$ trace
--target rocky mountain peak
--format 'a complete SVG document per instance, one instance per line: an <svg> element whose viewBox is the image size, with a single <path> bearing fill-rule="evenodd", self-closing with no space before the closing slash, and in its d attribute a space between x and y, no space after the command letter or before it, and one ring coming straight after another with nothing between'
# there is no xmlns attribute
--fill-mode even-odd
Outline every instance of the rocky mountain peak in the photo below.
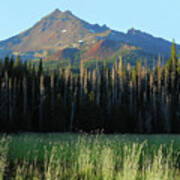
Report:
<svg viewBox="0 0 180 180"><path fill-rule="evenodd" d="M66 10L65 12L64 10L64 14L69 15L73 15L71 11L70 10Z"/></svg>
<svg viewBox="0 0 180 180"><path fill-rule="evenodd" d="M55 9L53 13L61 13L61 12L58 8L56 9Z"/></svg>
<svg viewBox="0 0 180 180"><path fill-rule="evenodd" d="M25 31L17 35L6 40L0 42L0 50L6 50L17 53L27 53L32 52L36 54L40 52L50 53L55 52L61 52L62 49L69 48L79 48L89 52L88 55L94 54L100 57L104 57L100 54L107 55L112 54L120 48L122 43L141 48L143 52L154 55L160 54L167 57L169 56L169 52L171 45L171 43L163 39L154 37L151 35L133 28L129 29L126 34L118 31L114 31L105 25L100 26L99 24L91 24L75 16L71 11L67 10L63 12L56 8L52 13L48 15L43 18L32 27ZM180 47L178 45L177 49ZM107 41L100 41L105 40Z"/></svg>
<svg viewBox="0 0 180 180"><path fill-rule="evenodd" d="M59 15L62 14L62 11L58 10L60 9L56 9L47 16L45 17L52 17L53 16L54 17Z"/></svg>
<svg viewBox="0 0 180 180"><path fill-rule="evenodd" d="M127 33L128 34L130 34L135 35L137 32L138 31L134 28L132 28L128 30Z"/></svg>

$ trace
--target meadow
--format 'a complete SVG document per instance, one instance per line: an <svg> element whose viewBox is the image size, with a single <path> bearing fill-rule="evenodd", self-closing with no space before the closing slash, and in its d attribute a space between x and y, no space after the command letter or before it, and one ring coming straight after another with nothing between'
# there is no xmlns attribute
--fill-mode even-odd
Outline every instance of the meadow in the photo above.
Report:
<svg viewBox="0 0 180 180"><path fill-rule="evenodd" d="M180 136L176 135L115 135L104 135L86 134L54 133L48 134L27 133L23 134L0 135L0 179L31 180L37 180L41 179L50 180L127 180L180 180Z"/></svg>

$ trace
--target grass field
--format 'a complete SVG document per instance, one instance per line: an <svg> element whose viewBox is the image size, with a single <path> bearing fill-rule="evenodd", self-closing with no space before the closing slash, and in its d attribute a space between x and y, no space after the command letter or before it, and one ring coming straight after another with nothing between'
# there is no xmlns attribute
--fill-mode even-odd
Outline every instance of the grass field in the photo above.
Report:
<svg viewBox="0 0 180 180"><path fill-rule="evenodd" d="M150 136L128 135L103 135L69 134L29 134L13 135L0 135L0 179L31 180L47 179L48 180L110 180L168 180L180 180L180 136L170 135L154 135Z"/></svg>

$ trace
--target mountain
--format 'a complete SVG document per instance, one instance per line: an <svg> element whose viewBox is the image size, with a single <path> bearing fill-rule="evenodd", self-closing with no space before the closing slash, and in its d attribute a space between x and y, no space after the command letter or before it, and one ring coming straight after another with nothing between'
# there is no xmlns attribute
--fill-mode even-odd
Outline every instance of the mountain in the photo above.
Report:
<svg viewBox="0 0 180 180"><path fill-rule="evenodd" d="M43 18L31 28L24 32L18 35L1 42L0 43L0 48L6 49L10 49L16 52L24 53L33 51L38 52L42 50L58 50L61 48L65 48L70 46L77 47L81 44L85 42L91 44L94 37L92 34L97 33L105 32L108 28L103 26L102 28L98 25L91 25L80 19L76 17L69 11L61 12L60 10L56 10L49 15Z"/></svg>
<svg viewBox="0 0 180 180"><path fill-rule="evenodd" d="M98 41L95 45L94 45L84 54L84 58L89 59L103 59L107 57L111 57L115 56L115 55L120 53L124 50L130 50L128 51L134 50L137 48L120 42L119 41L115 41L106 39Z"/></svg>
<svg viewBox="0 0 180 180"><path fill-rule="evenodd" d="M150 57L156 57L160 54L166 58L168 58L170 53L171 42L168 41L161 38L156 38L149 34L134 29L130 29L127 33L124 33L117 31L111 29L105 25L101 26L97 24L91 24L79 18L74 15L69 11L62 12L57 9L48 15L43 18L32 27L29 29L17 35L6 40L0 42L0 53L2 57L9 54L13 54L15 55L20 54L27 58L33 59L36 58L43 57L48 60L74 59L77 54L82 58L86 60L95 59L111 58L114 56L122 54L123 52L127 52L124 54L132 54L138 52L137 58L140 58L143 53L143 58ZM179 44L176 48L180 49Z"/></svg>
<svg viewBox="0 0 180 180"><path fill-rule="evenodd" d="M69 59L73 60L75 56L79 51L79 49L75 48L64 48L66 49L62 49L45 58L45 60L58 60L65 59Z"/></svg>

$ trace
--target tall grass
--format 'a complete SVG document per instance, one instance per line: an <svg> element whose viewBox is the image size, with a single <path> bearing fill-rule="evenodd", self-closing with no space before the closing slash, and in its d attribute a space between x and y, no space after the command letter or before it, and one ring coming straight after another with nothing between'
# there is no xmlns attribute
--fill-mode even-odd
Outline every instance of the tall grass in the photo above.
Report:
<svg viewBox="0 0 180 180"><path fill-rule="evenodd" d="M169 142L170 137L166 139L157 141L158 137L160 139L164 136L151 136L149 138L139 136L140 138L133 136L126 136L116 135L112 136L98 135L89 135L55 134L43 135L30 134L26 135L4 136L0 138L0 179L33 180L45 179L46 180L93 180L169 180L180 179L178 164L179 149L180 141L172 143ZM179 140L179 136L174 140Z"/></svg>

